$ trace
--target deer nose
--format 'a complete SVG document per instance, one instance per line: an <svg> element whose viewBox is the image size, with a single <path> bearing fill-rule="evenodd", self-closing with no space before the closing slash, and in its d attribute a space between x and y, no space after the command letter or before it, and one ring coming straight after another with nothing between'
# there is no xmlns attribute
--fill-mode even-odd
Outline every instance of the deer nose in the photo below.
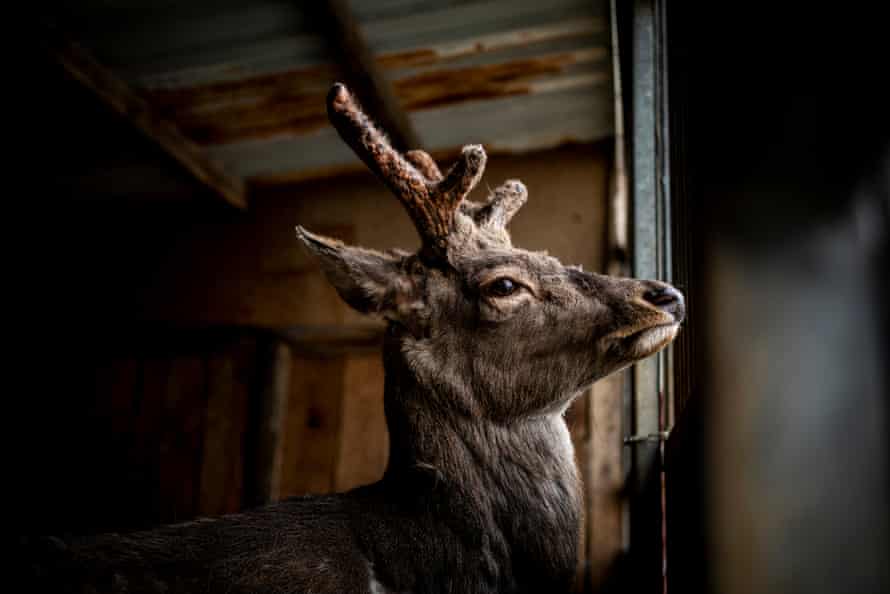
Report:
<svg viewBox="0 0 890 594"><path fill-rule="evenodd" d="M685 300L683 294L672 286L660 284L650 289L643 294L643 299L647 302L661 310L671 314L677 323L682 322L685 316Z"/></svg>

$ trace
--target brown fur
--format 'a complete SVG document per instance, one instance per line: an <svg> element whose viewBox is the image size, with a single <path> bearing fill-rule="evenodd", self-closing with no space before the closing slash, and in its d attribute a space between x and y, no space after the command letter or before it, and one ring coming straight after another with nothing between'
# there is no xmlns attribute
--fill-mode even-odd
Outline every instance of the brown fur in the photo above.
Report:
<svg viewBox="0 0 890 594"><path fill-rule="evenodd" d="M244 514L190 523L127 536L110 535L77 542L45 541L39 556L29 558L30 566L61 591L84 592L511 592L559 592L569 590L576 562L581 503L572 447L562 414L575 396L592 382L664 347L674 336L685 312L681 294L664 283L613 278L567 267L548 255L513 248L505 226L527 198L524 186L515 180L496 188L485 204L468 203L464 198L480 178L486 157L480 146L466 149L460 162L444 176L427 154L416 150L403 157L391 149L341 85L330 94L330 115L345 139L405 203L425 243L419 254L385 253L345 245L298 228L298 237L314 255L346 303L363 312L383 316L389 321L384 350L386 416L392 442L388 467L382 481L344 494L293 499ZM504 291L504 278L517 290Z"/></svg>

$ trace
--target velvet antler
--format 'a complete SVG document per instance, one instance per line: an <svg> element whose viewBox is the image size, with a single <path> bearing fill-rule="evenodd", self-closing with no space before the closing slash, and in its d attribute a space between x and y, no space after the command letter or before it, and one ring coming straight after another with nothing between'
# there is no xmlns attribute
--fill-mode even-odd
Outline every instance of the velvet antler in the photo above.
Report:
<svg viewBox="0 0 890 594"><path fill-rule="evenodd" d="M477 145L465 146L458 161L443 176L431 157L423 151L413 150L403 155L391 147L386 138L363 112L344 84L336 83L328 94L328 114L332 123L344 140L376 175L384 182L403 204L414 222L426 249L439 258L446 258L447 238L454 228L454 216L461 202L480 180L486 163L486 155L482 147Z"/></svg>

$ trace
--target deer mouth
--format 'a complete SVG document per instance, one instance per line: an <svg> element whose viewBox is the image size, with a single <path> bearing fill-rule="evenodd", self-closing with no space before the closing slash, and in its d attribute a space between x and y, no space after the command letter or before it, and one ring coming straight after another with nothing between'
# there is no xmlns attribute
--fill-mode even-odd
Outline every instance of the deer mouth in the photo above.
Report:
<svg viewBox="0 0 890 594"><path fill-rule="evenodd" d="M627 352L632 353L634 358L643 358L653 354L659 351L668 345L677 335L680 325L677 321L671 323L661 324L642 329L632 333L621 340L628 347Z"/></svg>

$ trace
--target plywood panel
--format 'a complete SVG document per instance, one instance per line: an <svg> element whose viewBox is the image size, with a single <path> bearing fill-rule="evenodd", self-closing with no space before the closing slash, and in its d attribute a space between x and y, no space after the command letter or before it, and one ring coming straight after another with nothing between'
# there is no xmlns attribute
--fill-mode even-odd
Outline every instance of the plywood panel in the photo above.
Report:
<svg viewBox="0 0 890 594"><path fill-rule="evenodd" d="M308 493L324 493L333 490L342 419L342 403L345 362L344 357L307 358L295 357L291 372L291 387L284 433L284 451L279 498Z"/></svg>
<svg viewBox="0 0 890 594"><path fill-rule="evenodd" d="M203 445L203 457L200 479L199 512L204 515L216 515L238 511L242 504L245 450L245 436L247 431L250 372L253 359L252 341L242 341L221 351L210 354L206 360L207 389L206 426Z"/></svg>
<svg viewBox="0 0 890 594"><path fill-rule="evenodd" d="M381 354L375 354L347 356L344 370L342 416L340 442L335 471L334 486L337 491L346 490L378 480L383 476L388 454L388 436L383 408L384 374Z"/></svg>

